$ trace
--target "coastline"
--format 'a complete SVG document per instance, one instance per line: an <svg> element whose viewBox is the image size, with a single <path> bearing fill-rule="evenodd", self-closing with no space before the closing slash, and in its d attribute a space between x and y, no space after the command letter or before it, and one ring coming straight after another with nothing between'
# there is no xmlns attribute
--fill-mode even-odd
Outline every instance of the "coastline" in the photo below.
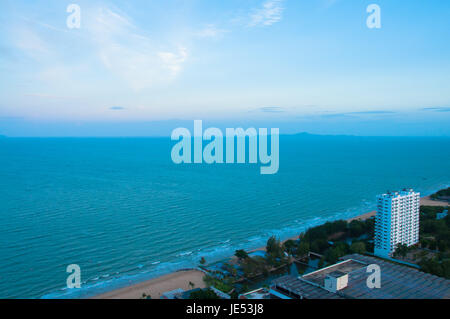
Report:
<svg viewBox="0 0 450 319"><path fill-rule="evenodd" d="M144 293L151 296L154 299L159 299L163 293L180 288L186 291L192 289L188 282L194 283L194 288L205 288L206 286L203 280L204 273L203 271L196 269L195 269L177 271L142 282L93 296L92 299L140 299ZM428 196L425 196L420 198L420 206L449 206L449 203L441 201L433 200ZM354 220L364 221L376 215L376 211L371 211L345 220L349 223ZM261 247L248 251L252 252L265 250L265 247ZM289 240L296 240L298 235L283 240L283 242ZM230 255L228 258L232 259L236 257Z"/></svg>
<svg viewBox="0 0 450 319"><path fill-rule="evenodd" d="M162 276L158 277L136 284L97 295L90 299L142 299L143 294L150 295L152 299L160 299L163 293L181 288L186 291L195 288L205 288L206 286L203 280L204 272L194 269L189 270L184 270L178 271ZM190 282L194 284L193 287L189 285Z"/></svg>
<svg viewBox="0 0 450 319"><path fill-rule="evenodd" d="M191 269L189 270L182 270L174 272L135 284L93 296L91 299L138 299L142 298L143 294L150 295L154 299L160 299L163 293L181 288L186 291L194 288L188 283L192 282L195 288L203 288L207 287L203 281L204 272L197 269ZM347 219L347 221L358 220L363 221L376 215L376 210ZM250 252L265 250L265 246L251 250ZM289 239L296 240L299 236L294 236L283 241L283 242L289 240ZM232 260L235 256L229 256Z"/></svg>

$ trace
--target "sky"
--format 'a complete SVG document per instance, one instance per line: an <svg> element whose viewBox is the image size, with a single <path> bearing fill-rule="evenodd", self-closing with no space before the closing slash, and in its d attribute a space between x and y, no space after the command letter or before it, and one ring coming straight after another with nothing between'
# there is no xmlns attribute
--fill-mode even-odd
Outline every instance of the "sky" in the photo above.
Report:
<svg viewBox="0 0 450 319"><path fill-rule="evenodd" d="M178 126L192 126L193 119L202 119L206 125L225 127L251 126L280 128L280 133L308 132L318 134L450 136L450 2L438 0L370 0L137 0L133 1L61 0L1 0L0 8L0 135L15 136L132 136L167 135ZM368 28L366 21L370 14L366 8L371 4L377 4L381 10L381 28ZM67 7L74 3L80 7L80 28L69 28Z"/></svg>

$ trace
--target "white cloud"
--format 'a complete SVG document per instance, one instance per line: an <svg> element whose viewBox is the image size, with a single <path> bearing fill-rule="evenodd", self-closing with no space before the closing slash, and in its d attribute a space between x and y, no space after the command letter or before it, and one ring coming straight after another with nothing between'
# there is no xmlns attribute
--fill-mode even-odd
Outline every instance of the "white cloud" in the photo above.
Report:
<svg viewBox="0 0 450 319"><path fill-rule="evenodd" d="M283 0L267 0L262 4L262 8L257 9L250 15L250 19L249 26L269 26L280 21L282 19L282 15L284 10L283 4Z"/></svg>
<svg viewBox="0 0 450 319"><path fill-rule="evenodd" d="M215 25L211 24L209 24L204 28L196 33L194 34L198 37L203 38L218 38L228 31L225 31L227 30L217 28Z"/></svg>
<svg viewBox="0 0 450 319"><path fill-rule="evenodd" d="M16 47L21 50L34 59L38 59L40 55L45 55L49 53L48 47L44 40L35 32L30 28L23 26L15 32L14 39Z"/></svg>
<svg viewBox="0 0 450 319"><path fill-rule="evenodd" d="M324 5L327 9L328 8L332 6L338 2L340 0L324 0Z"/></svg>
<svg viewBox="0 0 450 319"><path fill-rule="evenodd" d="M101 9L97 14L97 16L93 23L88 27L94 38L96 48L98 55L104 66L117 76L123 80L134 90L140 90L162 84L168 83L176 78L182 70L182 67L188 56L187 49L180 45L162 49L155 45L155 41L144 35L143 32L125 17L108 9Z"/></svg>

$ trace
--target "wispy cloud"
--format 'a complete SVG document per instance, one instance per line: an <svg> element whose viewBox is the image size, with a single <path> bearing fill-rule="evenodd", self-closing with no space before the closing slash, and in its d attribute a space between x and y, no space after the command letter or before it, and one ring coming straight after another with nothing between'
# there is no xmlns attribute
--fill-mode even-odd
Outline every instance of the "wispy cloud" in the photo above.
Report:
<svg viewBox="0 0 450 319"><path fill-rule="evenodd" d="M262 7L257 9L253 10L253 12L250 16L250 21L248 25L253 27L256 26L269 26L279 22L282 18L283 13L284 9L283 4L283 0L266 0L262 5Z"/></svg>
<svg viewBox="0 0 450 319"><path fill-rule="evenodd" d="M30 93L28 94L24 94L25 97L37 98L42 99L50 99L59 100L59 99L63 100L67 100L80 99L76 97L64 96L54 95L50 94L38 93Z"/></svg>
<svg viewBox="0 0 450 319"><path fill-rule="evenodd" d="M269 106L267 107L263 107L259 108L259 111L269 113L282 113L286 111L281 107L275 106Z"/></svg>
<svg viewBox="0 0 450 319"><path fill-rule="evenodd" d="M450 112L450 107L427 107L422 109L422 110L426 111L443 112Z"/></svg>
<svg viewBox="0 0 450 319"><path fill-rule="evenodd" d="M362 116L367 115L388 115L395 114L397 113L393 111L377 110L370 110L368 111L361 111L349 112L335 113L321 114L320 117L325 118L348 118L357 117L358 115Z"/></svg>
<svg viewBox="0 0 450 319"><path fill-rule="evenodd" d="M37 60L43 55L47 55L50 51L47 44L38 33L34 31L30 28L24 25L14 31L14 39L16 47L33 59Z"/></svg>
<svg viewBox="0 0 450 319"><path fill-rule="evenodd" d="M125 107L117 106L113 106L108 109L116 111L125 110Z"/></svg>
<svg viewBox="0 0 450 319"><path fill-rule="evenodd" d="M321 0L323 1L323 5L327 8L331 7L332 6L341 0Z"/></svg>
<svg viewBox="0 0 450 319"><path fill-rule="evenodd" d="M179 74L188 56L187 50L183 45L173 46L169 46L168 50L162 50L141 30L126 17L109 9L100 9L95 20L88 27L94 37L99 57L105 67L125 81L131 88L137 91L157 85L167 83L175 79Z"/></svg>
<svg viewBox="0 0 450 319"><path fill-rule="evenodd" d="M209 24L199 31L194 33L195 36L201 38L210 38L214 39L219 38L228 31L227 30L218 28L218 27L213 24Z"/></svg>
<svg viewBox="0 0 450 319"><path fill-rule="evenodd" d="M397 112L391 111L375 110L373 111L365 111L349 112L345 114L393 114Z"/></svg>

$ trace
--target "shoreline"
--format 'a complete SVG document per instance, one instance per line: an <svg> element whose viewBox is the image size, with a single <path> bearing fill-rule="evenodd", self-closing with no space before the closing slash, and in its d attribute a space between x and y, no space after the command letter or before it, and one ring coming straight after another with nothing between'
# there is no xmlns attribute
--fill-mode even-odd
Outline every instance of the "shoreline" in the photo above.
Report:
<svg viewBox="0 0 450 319"><path fill-rule="evenodd" d="M141 299L144 293L151 296L152 299L161 299L162 294L180 288L186 291L195 288L205 288L206 286L203 280L205 274L203 271L195 269L188 270L182 270L174 272L139 283L96 295L89 299ZM194 284L193 287L189 285L190 282Z"/></svg>
<svg viewBox="0 0 450 319"><path fill-rule="evenodd" d="M153 299L157 299L161 298L162 294L166 292L181 288L186 291L193 289L189 284L189 282L194 283L194 288L205 288L206 286L203 280L204 272L198 269L192 269L177 271L150 279L143 282L112 290L108 292L98 294L91 297L90 299L141 299L143 294L150 295ZM376 210L347 219L346 221L358 220L363 221L376 215ZM265 250L265 246L248 251L251 252ZM282 240L284 242L290 239L296 240L299 235ZM233 255L226 258L234 259Z"/></svg>
<svg viewBox="0 0 450 319"><path fill-rule="evenodd" d="M206 286L203 280L204 272L198 269L191 269L177 271L138 283L121 288L112 290L108 292L95 295L90 299L141 299L143 293L150 295L154 299L159 299L163 293L180 288L186 291L193 289L193 287L189 285L189 282L194 283L194 288L206 288ZM420 206L449 206L449 203L430 199L430 196L425 196L420 198ZM355 220L364 221L376 215L376 211L374 210L345 220L349 223ZM265 247L260 247L248 251L249 253L257 251L265 250ZM282 242L289 240L294 240L298 239L299 233L298 235L282 240ZM226 257L233 260L234 256L233 256Z"/></svg>

